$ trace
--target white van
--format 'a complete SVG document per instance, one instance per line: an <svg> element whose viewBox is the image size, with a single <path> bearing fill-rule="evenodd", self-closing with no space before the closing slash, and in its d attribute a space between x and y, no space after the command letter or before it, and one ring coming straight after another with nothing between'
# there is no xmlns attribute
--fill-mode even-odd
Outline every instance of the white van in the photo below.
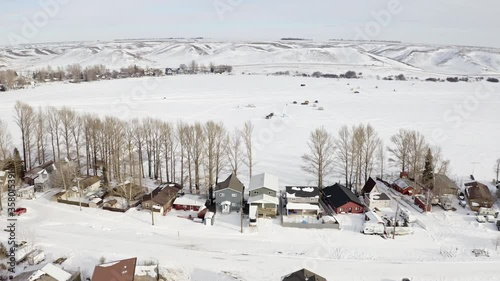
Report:
<svg viewBox="0 0 500 281"><path fill-rule="evenodd" d="M481 223L485 223L486 221L485 217L481 215L478 215L476 218L477 222Z"/></svg>
<svg viewBox="0 0 500 281"><path fill-rule="evenodd" d="M487 215L486 217L486 221L490 223L494 223L496 221L495 217L491 215Z"/></svg>

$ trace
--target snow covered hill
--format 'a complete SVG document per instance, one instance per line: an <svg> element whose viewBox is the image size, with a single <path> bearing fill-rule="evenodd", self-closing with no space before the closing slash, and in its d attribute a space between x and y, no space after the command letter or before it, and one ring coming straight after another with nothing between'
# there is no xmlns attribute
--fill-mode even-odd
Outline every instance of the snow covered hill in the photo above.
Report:
<svg viewBox="0 0 500 281"><path fill-rule="evenodd" d="M133 64L155 67L176 67L182 63L188 63L192 60L207 65L211 62L218 64L229 64L234 66L236 71L248 71L262 73L276 70L333 71L347 67L356 67L367 69L378 73L383 70L417 73L451 75L500 75L500 49L457 46L410 45L398 43L382 42L362 42L340 41L319 42L309 41L241 42L205 40L126 40L128 41L51 43L0 47L0 68L13 68L19 70L27 70L50 66L55 67L78 63L84 66L88 65L103 64L110 68L115 69Z"/></svg>

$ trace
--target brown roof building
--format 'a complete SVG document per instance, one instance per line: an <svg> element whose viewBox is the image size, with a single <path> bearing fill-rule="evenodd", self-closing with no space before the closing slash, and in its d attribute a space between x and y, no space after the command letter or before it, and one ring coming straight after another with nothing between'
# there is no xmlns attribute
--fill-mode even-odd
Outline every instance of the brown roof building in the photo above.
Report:
<svg viewBox="0 0 500 281"><path fill-rule="evenodd" d="M153 211L159 212L165 215L171 209L179 191L182 190L182 186L176 183L163 183L154 190L149 194L143 196L142 201L142 208L149 209L153 208Z"/></svg>
<svg viewBox="0 0 500 281"><path fill-rule="evenodd" d="M496 198L492 194L487 186L481 183L474 181L475 182L466 183L466 194L468 198L470 208L474 211L478 211L480 207L491 208L495 202Z"/></svg>
<svg viewBox="0 0 500 281"><path fill-rule="evenodd" d="M92 281L110 281L114 280L119 281L134 281L135 271L137 258L128 259L114 262L102 264L95 267L94 272L92 276Z"/></svg>
<svg viewBox="0 0 500 281"><path fill-rule="evenodd" d="M298 271L297 271L285 276L280 280L284 281L327 281L327 279L312 272L306 269L302 269Z"/></svg>

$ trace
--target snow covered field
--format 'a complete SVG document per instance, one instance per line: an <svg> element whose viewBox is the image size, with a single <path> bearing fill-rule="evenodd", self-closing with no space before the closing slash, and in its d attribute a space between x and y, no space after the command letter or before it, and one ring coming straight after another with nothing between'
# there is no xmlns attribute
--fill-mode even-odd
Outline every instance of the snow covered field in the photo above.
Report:
<svg viewBox="0 0 500 281"><path fill-rule="evenodd" d="M20 144L19 132L12 118L15 100L20 100L35 106L68 106L78 111L129 118L154 117L172 121L222 121L228 127L240 127L249 119L255 124L256 150L254 173L268 172L279 176L281 186L310 184L314 180L301 171L301 155L306 152L309 133L316 127L323 126L335 134L342 125L370 122L389 146L389 137L402 128L419 130L431 141L442 146L444 156L451 160L452 175L469 175L472 170L472 162L477 162L474 173L477 178L491 180L494 160L499 157L500 85L489 83L439 83L411 81L401 82L370 79L348 80L264 76L260 75L197 75L103 81L78 84L50 83L31 89L1 93L0 118L7 121L16 145ZM499 280L500 254L495 252L493 241L499 234L492 224L479 224L461 208L455 213L445 213L440 210L428 215L417 215L424 228L416 227L414 235L385 240L377 236L365 236L360 233L362 216L341 216L342 230L313 230L282 228L277 220L259 220L259 230L239 233L238 216L221 217L213 228L180 218L175 211L164 217L157 216L155 226L150 225L150 213L133 210L123 214L93 209L78 210L78 206L69 206L50 201L50 193L42 197L32 201L21 200L17 205L28 208L28 213L19 217L19 226L36 234L36 242L47 251L49 260L64 256L71 256L67 263L74 269L81 267L86 274L104 255L108 261L135 256L143 260L151 259L172 270L176 280L278 280L283 275L305 267L331 280L397 281L404 277L412 277L416 280L435 281L455 280L472 281ZM489 249L490 257L475 257L471 251L476 248ZM317 101L324 111L300 104L303 100ZM334 174L328 177L327 182L336 182L340 177ZM269 121L263 117L272 112L277 116ZM241 181L249 183L243 170ZM6 232L1 231L0 238L5 239Z"/></svg>
<svg viewBox="0 0 500 281"><path fill-rule="evenodd" d="M423 133L429 142L442 146L444 157L451 160L452 175L470 175L475 161L474 175L479 179L491 180L493 176L492 166L500 154L500 148L498 144L500 112L500 84L483 82L479 83L439 83L416 81L388 81L368 79L347 80L251 75L216 76L212 75L197 75L103 81L93 83L71 84L55 83L42 85L37 88L1 93L0 118L8 122L16 144L20 144L19 131L13 120L13 107L16 100L24 101L35 107L51 105L57 107L68 106L78 111L117 116L124 119L150 117L173 121L221 121L229 128L237 127L242 128L244 121L251 120L255 125L256 171L272 173L280 177L281 185L309 184L311 179L301 172L301 155L307 151L307 142L310 132L321 125L335 134L342 125L356 125L360 123L371 123L388 146L389 138L400 129L415 129ZM325 107L323 112L312 106L299 105L303 100L319 101L318 107ZM263 118L271 112L278 116L270 120ZM339 180L334 174L329 180ZM246 106L252 103L256 108Z"/></svg>

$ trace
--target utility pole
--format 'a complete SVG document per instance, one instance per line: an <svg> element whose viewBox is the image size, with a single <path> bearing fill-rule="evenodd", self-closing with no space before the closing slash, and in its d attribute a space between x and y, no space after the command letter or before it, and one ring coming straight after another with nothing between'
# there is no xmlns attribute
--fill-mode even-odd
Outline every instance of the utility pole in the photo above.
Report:
<svg viewBox="0 0 500 281"><path fill-rule="evenodd" d="M81 204L82 196L82 195L80 187L80 181L77 177L77 184L80 197L79 200L79 206L81 212L82 210Z"/></svg>
<svg viewBox="0 0 500 281"><path fill-rule="evenodd" d="M243 193L241 194L240 207L240 232L243 233Z"/></svg>
<svg viewBox="0 0 500 281"><path fill-rule="evenodd" d="M153 190L151 193L151 208L152 222L153 227L154 225L154 219L153 204L154 204L153 199Z"/></svg>
<svg viewBox="0 0 500 281"><path fill-rule="evenodd" d="M397 216L399 212L399 203L397 206L396 212L394 218L393 234L393 237L391 238L395 239L396 226Z"/></svg>
<svg viewBox="0 0 500 281"><path fill-rule="evenodd" d="M479 164L479 162L471 162L472 166L473 164L472 175L474 175L475 167L476 164Z"/></svg>

